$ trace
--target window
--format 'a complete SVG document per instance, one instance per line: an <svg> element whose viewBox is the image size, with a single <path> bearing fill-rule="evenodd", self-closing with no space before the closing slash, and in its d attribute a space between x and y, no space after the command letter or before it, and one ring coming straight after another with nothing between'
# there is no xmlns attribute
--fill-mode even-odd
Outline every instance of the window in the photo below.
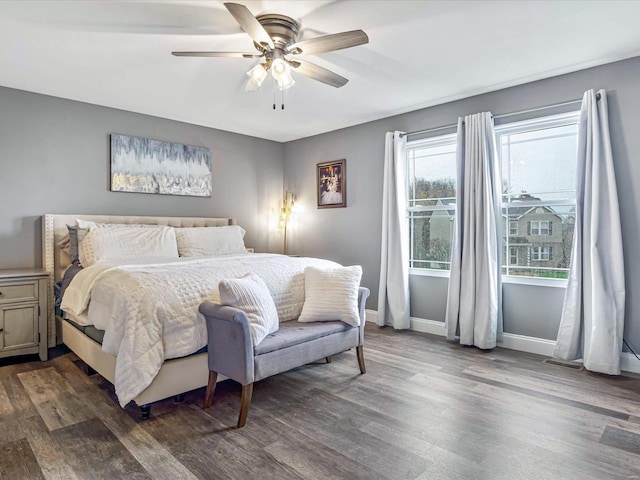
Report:
<svg viewBox="0 0 640 480"><path fill-rule="evenodd" d="M509 234L502 238L509 255L503 259L503 274L510 275L556 278L567 278L572 245L575 216L577 135L579 112L572 112L533 120L496 126L496 143L502 166L503 202L503 218L510 222ZM514 235L510 226L515 222L522 225L522 229ZM513 255L513 247L522 255Z"/></svg>
<svg viewBox="0 0 640 480"><path fill-rule="evenodd" d="M549 221L528 221L529 229L529 235L550 235L551 229L550 225L553 224Z"/></svg>
<svg viewBox="0 0 640 480"><path fill-rule="evenodd" d="M567 278L571 252L575 219L576 177L576 158L579 112L564 114L496 126L496 144L502 167L503 251L503 275L554 278ZM407 143L407 208L410 232L410 268L449 270L455 213L456 177L456 135L445 135Z"/></svg>
<svg viewBox="0 0 640 480"><path fill-rule="evenodd" d="M536 261L549 261L552 257L552 247L531 247L532 256L531 254L531 260ZM517 265L517 257L515 263Z"/></svg>
<svg viewBox="0 0 640 480"><path fill-rule="evenodd" d="M456 175L455 135L446 135L407 143L407 186L408 198L407 207L410 231L410 267L414 268L450 270L451 247L455 213Z"/></svg>

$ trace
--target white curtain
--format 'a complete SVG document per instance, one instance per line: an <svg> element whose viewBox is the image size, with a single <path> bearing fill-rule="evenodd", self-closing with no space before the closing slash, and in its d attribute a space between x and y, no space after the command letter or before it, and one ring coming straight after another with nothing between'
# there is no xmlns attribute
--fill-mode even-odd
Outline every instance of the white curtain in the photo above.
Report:
<svg viewBox="0 0 640 480"><path fill-rule="evenodd" d="M447 339L453 340L459 331L460 344L476 346L483 349L490 349L496 346L498 335L502 335L502 308L501 265L502 261L501 204L501 169L496 152L493 120L490 113L484 112L459 118L458 123L456 155L457 159L456 214L446 315Z"/></svg>
<svg viewBox="0 0 640 480"><path fill-rule="evenodd" d="M625 300L625 286L620 217L609 131L606 92L590 90L583 95L578 137L576 217L569 277L554 356L566 360L583 359L583 364L588 370L608 374L620 374L620 356L622 349Z"/></svg>
<svg viewBox="0 0 640 480"><path fill-rule="evenodd" d="M409 277L408 273L409 263L409 230L406 206L406 137L397 131L386 133L385 146L383 196L382 239L380 279L378 302L378 326L390 325L397 329L406 329L410 327L409 300Z"/></svg>

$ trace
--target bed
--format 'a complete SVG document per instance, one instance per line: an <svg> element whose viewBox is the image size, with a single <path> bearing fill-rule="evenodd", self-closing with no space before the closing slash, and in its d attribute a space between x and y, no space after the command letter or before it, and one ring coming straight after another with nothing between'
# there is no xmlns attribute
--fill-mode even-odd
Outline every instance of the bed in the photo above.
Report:
<svg viewBox="0 0 640 480"><path fill-rule="evenodd" d="M207 354L197 342L206 331L196 318L190 325L198 334L189 349L178 349L179 357L154 359L158 369L150 371L145 362L136 362L138 352L157 352L165 353L157 348L157 335L168 335L172 325L165 314L162 321L155 319L153 309L140 310L132 307L130 311L141 311L140 316L125 314L127 306L147 305L133 294L127 298L126 288L120 293L117 286L145 278L151 288L175 296L166 285L176 283L173 279L182 276L188 280L183 283L209 283L207 297L196 297L209 299L219 276L226 272L231 275L250 268L262 269L261 273L277 282L277 272L285 264L295 263L294 274L313 262L334 263L315 259L293 259L279 255L245 253L221 258L181 259L160 264L102 267L109 274L100 274L101 283L91 287L76 288L90 297L94 295L95 305L99 305L100 294L102 290L103 303L113 310L111 315L124 325L134 324L128 329L115 330L123 345L131 343L127 348L110 346L94 335L101 330L91 327L95 315L96 325L102 325L103 320L98 321L98 308L89 302L83 329L73 322L79 319L73 316L66 320L54 314L53 288L50 289L49 344L53 345L58 341L65 344L90 367L116 386L116 393L122 406L132 400L141 408L143 418L148 418L151 403L205 386L208 380ZM43 217L43 261L45 270L51 273L55 281L60 280L71 260L58 245L67 232L66 224L73 224L77 219L102 223L162 225L177 227L214 227L234 225L233 218L153 217L72 215L48 215ZM131 382L123 372L138 369L142 370L143 383L138 382L136 371ZM70 284L81 283L80 276L90 278L89 270L100 266L95 265L85 269ZM103 299L116 294L122 295L111 302ZM107 326L103 339L113 338ZM162 347L173 346L173 342L162 340ZM143 320L155 327L140 326ZM161 279L162 286L153 282L154 278ZM176 319L187 319L182 311ZM198 303L192 299L189 308ZM302 296L304 299L304 287L302 283Z"/></svg>

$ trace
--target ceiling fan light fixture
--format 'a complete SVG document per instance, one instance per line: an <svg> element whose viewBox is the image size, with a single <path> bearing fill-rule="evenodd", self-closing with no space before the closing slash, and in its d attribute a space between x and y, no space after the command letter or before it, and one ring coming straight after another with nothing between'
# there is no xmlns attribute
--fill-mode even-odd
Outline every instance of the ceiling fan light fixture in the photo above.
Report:
<svg viewBox="0 0 640 480"><path fill-rule="evenodd" d="M259 63L247 72L247 76L249 77L250 82L254 84L259 88L262 84L268 74L267 70L264 68L264 64Z"/></svg>
<svg viewBox="0 0 640 480"><path fill-rule="evenodd" d="M290 76L290 67L286 61L281 58L277 58L272 61L271 72L272 76L277 80L285 76Z"/></svg>
<svg viewBox="0 0 640 480"><path fill-rule="evenodd" d="M280 77L280 78L276 79L278 86L279 90L283 91L288 89L292 87L295 83L295 81L289 72L287 74Z"/></svg>
<svg viewBox="0 0 640 480"><path fill-rule="evenodd" d="M271 74L276 81L278 85L279 90L283 91L288 89L294 85L295 81L291 75L291 68L289 64L283 58L277 58L273 60L271 67Z"/></svg>

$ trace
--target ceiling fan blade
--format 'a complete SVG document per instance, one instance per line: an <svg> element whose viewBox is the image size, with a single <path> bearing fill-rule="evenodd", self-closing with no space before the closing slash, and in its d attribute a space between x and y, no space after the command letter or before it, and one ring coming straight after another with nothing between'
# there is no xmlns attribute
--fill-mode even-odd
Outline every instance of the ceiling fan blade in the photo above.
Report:
<svg viewBox="0 0 640 480"><path fill-rule="evenodd" d="M339 88L345 85L349 80L325 68L309 62L303 62L295 60L297 61L289 61L290 64L294 71L310 78L334 87Z"/></svg>
<svg viewBox="0 0 640 480"><path fill-rule="evenodd" d="M335 34L331 34L310 39L295 43L287 47L287 52L293 54L307 55L334 51L369 43L369 39L365 32L361 30L354 30Z"/></svg>
<svg viewBox="0 0 640 480"><path fill-rule="evenodd" d="M250 53L232 52L223 52L193 51L175 51L170 53L175 56L198 57L226 57L249 58L259 58L263 56L259 54Z"/></svg>
<svg viewBox="0 0 640 480"><path fill-rule="evenodd" d="M274 48L273 41L267 32L252 13L244 5L233 3L223 3L229 12L236 20L244 31L258 44L265 45L272 49Z"/></svg>

